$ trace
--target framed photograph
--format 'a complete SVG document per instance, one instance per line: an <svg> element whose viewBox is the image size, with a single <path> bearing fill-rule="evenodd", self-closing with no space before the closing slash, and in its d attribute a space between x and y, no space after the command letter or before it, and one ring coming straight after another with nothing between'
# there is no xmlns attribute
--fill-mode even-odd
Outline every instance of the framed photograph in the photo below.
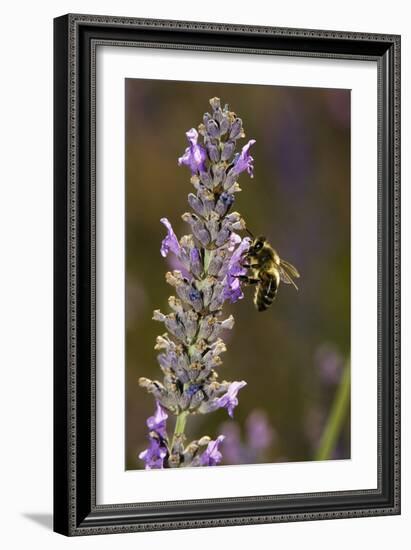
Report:
<svg viewBox="0 0 411 550"><path fill-rule="evenodd" d="M396 514L400 514L400 36L69 14L54 20L55 195L54 530L68 536Z"/></svg>

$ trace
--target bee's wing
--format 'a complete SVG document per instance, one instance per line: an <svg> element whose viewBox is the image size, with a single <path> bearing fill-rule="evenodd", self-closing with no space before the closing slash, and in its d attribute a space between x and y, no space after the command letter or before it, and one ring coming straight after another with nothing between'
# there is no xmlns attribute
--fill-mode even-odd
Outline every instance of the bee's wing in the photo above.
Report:
<svg viewBox="0 0 411 550"><path fill-rule="evenodd" d="M285 283L286 284L291 284L296 288L294 289L298 290L298 288L292 278L283 267L280 267L280 275L281 281Z"/></svg>
<svg viewBox="0 0 411 550"><path fill-rule="evenodd" d="M299 278L300 276L299 272L298 271L293 265L288 262L284 260L280 260L280 264L283 269L289 273L292 277Z"/></svg>

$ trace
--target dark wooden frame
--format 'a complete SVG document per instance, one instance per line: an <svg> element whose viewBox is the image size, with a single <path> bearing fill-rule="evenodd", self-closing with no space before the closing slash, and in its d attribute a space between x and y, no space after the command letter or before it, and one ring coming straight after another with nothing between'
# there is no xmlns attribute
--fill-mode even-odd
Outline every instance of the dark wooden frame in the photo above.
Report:
<svg viewBox="0 0 411 550"><path fill-rule="evenodd" d="M54 530L65 535L76 535L247 524L394 514L400 513L400 168L400 37L391 35L260 27L83 15L65 15L54 20L54 212L55 261L54 406ZM95 505L95 261L95 52L99 44L124 45L132 47L155 47L277 55L375 60L378 67L378 220L378 489L324 493L135 504Z"/></svg>

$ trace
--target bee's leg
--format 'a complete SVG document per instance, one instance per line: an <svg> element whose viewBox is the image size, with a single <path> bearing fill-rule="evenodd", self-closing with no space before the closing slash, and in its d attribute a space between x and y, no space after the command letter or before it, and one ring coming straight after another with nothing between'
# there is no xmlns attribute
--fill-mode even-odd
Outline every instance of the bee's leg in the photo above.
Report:
<svg viewBox="0 0 411 550"><path fill-rule="evenodd" d="M260 282L259 279L257 279L251 278L245 275L239 275L234 277L241 279L239 280L243 282L244 283L250 285L254 285L259 283Z"/></svg>

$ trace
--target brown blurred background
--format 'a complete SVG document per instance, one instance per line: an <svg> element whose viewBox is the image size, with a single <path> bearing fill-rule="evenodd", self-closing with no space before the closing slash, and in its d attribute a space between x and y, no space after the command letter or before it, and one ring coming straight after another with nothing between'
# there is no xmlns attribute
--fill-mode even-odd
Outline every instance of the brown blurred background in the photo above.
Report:
<svg viewBox="0 0 411 550"><path fill-rule="evenodd" d="M350 353L350 90L126 79L126 206L126 470L145 466L136 456L147 446L146 418L154 413L154 399L138 386L138 377L162 378L153 347L157 335L164 332L163 325L151 319L154 308L168 312L167 299L172 289L165 282L164 273L175 266L159 255L160 243L166 232L159 219L167 216L179 238L190 230L180 217L188 208L186 197L191 190L189 169L176 166L187 145L185 131L201 123L203 113L209 109L208 99L216 95L242 118L248 139L257 139L252 151L256 176L251 180L245 172L239 179L242 189L233 208L242 214L253 233L266 235L282 257L295 265L301 273L298 293L291 286L281 285L275 304L266 313L257 313L252 302L253 289L247 289L245 299L225 309L235 316L236 325L226 339L228 347L220 373L221 379L246 380L248 385L240 392L234 422L228 421L226 410L189 418L186 431L189 440L205 435L227 434L225 463L292 461L312 460L318 445L337 389L342 368ZM348 414L340 437L333 452L333 458L350 458L350 419Z"/></svg>

